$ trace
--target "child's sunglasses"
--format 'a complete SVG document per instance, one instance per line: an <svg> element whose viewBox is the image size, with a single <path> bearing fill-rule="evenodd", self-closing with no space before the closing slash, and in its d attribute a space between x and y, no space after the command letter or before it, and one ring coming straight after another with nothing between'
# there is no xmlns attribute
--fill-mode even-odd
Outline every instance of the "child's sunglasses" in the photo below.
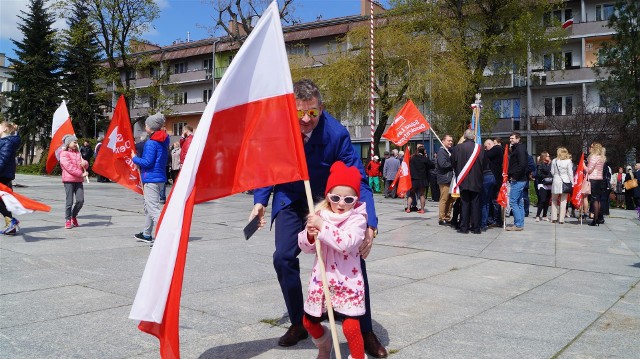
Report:
<svg viewBox="0 0 640 359"><path fill-rule="evenodd" d="M358 197L356 196L342 196L335 194L328 193L327 198L330 202L337 204L342 200L346 204L353 204L357 201Z"/></svg>

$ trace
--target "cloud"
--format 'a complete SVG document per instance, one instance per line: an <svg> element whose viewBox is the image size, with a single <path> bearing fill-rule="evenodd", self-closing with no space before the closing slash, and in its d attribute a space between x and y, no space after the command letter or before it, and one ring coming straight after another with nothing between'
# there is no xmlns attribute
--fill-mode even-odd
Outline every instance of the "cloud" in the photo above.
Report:
<svg viewBox="0 0 640 359"><path fill-rule="evenodd" d="M22 39L22 34L17 25L19 20L18 15L24 16L19 11L28 11L28 6L29 2L26 0L2 0L0 5L1 9L0 14L0 39Z"/></svg>

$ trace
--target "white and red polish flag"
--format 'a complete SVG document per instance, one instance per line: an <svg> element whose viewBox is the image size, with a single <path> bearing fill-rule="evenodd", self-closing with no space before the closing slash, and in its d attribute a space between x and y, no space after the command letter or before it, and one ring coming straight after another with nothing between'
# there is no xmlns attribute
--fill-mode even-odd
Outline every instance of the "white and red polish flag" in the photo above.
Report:
<svg viewBox="0 0 640 359"><path fill-rule="evenodd" d="M93 165L93 171L111 180L140 194L143 194L141 184L140 173L131 159L131 152L135 147L132 129L126 103L124 96L121 95L115 107L111 122L104 138L101 149Z"/></svg>
<svg viewBox="0 0 640 359"><path fill-rule="evenodd" d="M50 174L59 160L58 156L56 152L63 145L63 137L68 134L75 135L72 125L71 118L67 109L64 99L58 109L54 112L52 124L52 138L49 147L48 155L46 163L46 172Z"/></svg>
<svg viewBox="0 0 640 359"><path fill-rule="evenodd" d="M14 192L12 189L0 183L0 199L4 202L7 209L14 214L20 215L37 211L49 212L51 208L47 205L34 200Z"/></svg>
<svg viewBox="0 0 640 359"><path fill-rule="evenodd" d="M129 317L140 322L139 329L156 336L160 341L160 354L162 358L179 358L179 308L187 248L194 204L219 198L251 189L282 183L309 179L293 91L292 83L277 4L274 0L265 12L239 51L217 87L202 116L179 176L160 217L155 242L146 265ZM256 154L260 154L260 160L256 161Z"/></svg>

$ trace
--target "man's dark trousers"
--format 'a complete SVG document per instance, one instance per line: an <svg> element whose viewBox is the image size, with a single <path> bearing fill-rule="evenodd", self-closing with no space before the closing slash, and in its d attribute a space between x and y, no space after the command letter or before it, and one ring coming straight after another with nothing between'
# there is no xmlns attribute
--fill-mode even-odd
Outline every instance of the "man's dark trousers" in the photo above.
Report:
<svg viewBox="0 0 640 359"><path fill-rule="evenodd" d="M300 275L300 269L298 256L301 251L298 245L298 233L304 229L308 208L306 201L297 201L280 210L275 220L275 251L273 255L273 263L291 321L292 325L301 325L304 312L304 301ZM369 291L365 261L361 258L362 273L365 285L365 301L366 313L360 319L361 332L366 333L373 330L372 326Z"/></svg>
<svg viewBox="0 0 640 359"><path fill-rule="evenodd" d="M473 230L479 230L480 216L480 198L479 193L467 190L461 190L461 198L462 206L460 218L460 230L464 231Z"/></svg>

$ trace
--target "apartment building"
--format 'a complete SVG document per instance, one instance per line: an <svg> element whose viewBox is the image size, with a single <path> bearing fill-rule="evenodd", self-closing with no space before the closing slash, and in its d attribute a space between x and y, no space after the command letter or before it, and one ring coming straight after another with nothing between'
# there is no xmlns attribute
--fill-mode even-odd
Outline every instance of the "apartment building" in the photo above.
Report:
<svg viewBox="0 0 640 359"><path fill-rule="evenodd" d="M10 105L10 101L6 93L14 90L15 85L12 82L13 75L13 71L10 67L6 66L6 56L4 53L0 53L0 111L5 111Z"/></svg>
<svg viewBox="0 0 640 359"><path fill-rule="evenodd" d="M167 129L170 135L179 136L186 124L196 128L209 99L231 62L240 45L225 38L210 38L205 40L176 42L168 46L160 46L144 43L139 45L139 51L134 55L149 66L139 66L135 73L121 74L123 81L127 75L135 92L130 113L132 119L143 118L161 108L168 108ZM356 26L368 25L370 6L368 0L361 0L361 14L294 25L283 28L287 51L291 58L303 59L305 66L317 66L322 59L337 51L342 51L337 39ZM360 152L360 143L369 143L369 123L347 125L351 133L356 147ZM143 122L139 121L134 128L134 135L143 132ZM385 10L375 3L374 13ZM153 86L159 90L162 96L156 96ZM367 147L362 149L363 153L369 151Z"/></svg>
<svg viewBox="0 0 640 359"><path fill-rule="evenodd" d="M594 70L597 65L597 54L603 42L611 39L614 32L608 25L608 19L614 12L614 1L581 0L579 1L565 1L563 9L556 10L543 22L553 18L562 23L573 21L566 29L568 39L559 53L545 53L540 57L531 59L526 73L513 73L499 86L487 87L483 89L485 104L491 106L498 115L498 121L488 134L495 136L507 137L512 131L518 131L525 137L529 153L536 154L544 150L552 150L553 138L558 136L560 132L585 118L585 113L595 114L619 111L606 103L606 99L600 93L596 85L597 76ZM607 69L600 69L605 77Z"/></svg>

